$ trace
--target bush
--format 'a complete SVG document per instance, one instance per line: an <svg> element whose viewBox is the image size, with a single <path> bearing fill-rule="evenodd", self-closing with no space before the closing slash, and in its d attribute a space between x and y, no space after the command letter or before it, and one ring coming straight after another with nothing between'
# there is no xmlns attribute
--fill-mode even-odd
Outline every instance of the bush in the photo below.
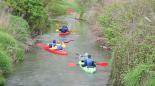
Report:
<svg viewBox="0 0 155 86"><path fill-rule="evenodd" d="M49 16L58 16L65 15L68 8L66 1L62 0L51 0L53 1L48 1L48 3L46 6L46 8L45 8L47 13L51 15ZM46 0L43 1L47 2Z"/></svg>
<svg viewBox="0 0 155 86"><path fill-rule="evenodd" d="M27 22L23 19L21 17L10 15L10 19L8 20L10 20L9 25L10 23L9 27L9 31L16 39L17 40L23 42L27 41L28 38L30 33L29 32L29 27Z"/></svg>
<svg viewBox="0 0 155 86"><path fill-rule="evenodd" d="M28 23L23 19L17 16L9 15L2 15L7 18L5 18L8 22L7 21L8 25L4 26L0 29L0 31L4 31L8 33L13 36L17 41L18 39L18 42L23 42L27 41L27 40L29 36ZM2 22L4 22L3 19Z"/></svg>
<svg viewBox="0 0 155 86"><path fill-rule="evenodd" d="M6 81L4 77L0 75L0 86L3 86L4 85Z"/></svg>
<svg viewBox="0 0 155 86"><path fill-rule="evenodd" d="M9 73L11 71L12 67L12 63L11 59L8 55L8 54L1 50L0 55L0 71L2 71L2 73Z"/></svg>
<svg viewBox="0 0 155 86"><path fill-rule="evenodd" d="M25 53L23 49L19 48L17 48L16 58L16 62L23 62L24 58L24 53Z"/></svg>
<svg viewBox="0 0 155 86"><path fill-rule="evenodd" d="M21 48L19 48L17 41L10 35L8 33L0 31L0 46L2 50L6 51L9 56L12 57L13 61L17 61L18 62L23 60L24 54L24 50Z"/></svg>
<svg viewBox="0 0 155 86"><path fill-rule="evenodd" d="M21 1L17 0L5 0L5 1L10 8L13 9L12 14L18 16L23 16L23 17L28 23L31 29L32 32L34 29L40 29L44 30L44 29L48 28L48 18L46 13L45 12L43 4L43 0L19 0Z"/></svg>
<svg viewBox="0 0 155 86"><path fill-rule="evenodd" d="M104 8L103 13L98 17L99 21L102 26L102 30L103 36L107 39L109 44L111 44L111 45L113 49L113 56L112 54L113 62L111 75L112 79L111 80L113 85L116 86L153 86L155 85L151 85L153 78L151 77L155 76L149 72L152 71L149 69L151 64L151 66L155 64L155 45L154 47L155 42L154 40L155 32L154 30L155 24L153 23L155 15L154 16L153 6L151 0L130 0L132 1L127 1L116 3L115 3ZM147 76L148 78L150 81L146 80L148 79L143 79ZM147 83L147 85L143 85L140 83ZM144 76L143 75L144 73L149 73Z"/></svg>
<svg viewBox="0 0 155 86"><path fill-rule="evenodd" d="M147 79L152 80L149 76L148 78L150 72L149 72L151 68L152 66L153 68L153 65L139 64L139 65L134 68L135 69L130 69L128 72L123 75L123 77L124 75L123 80L125 84L125 86L142 86L141 83L140 83L143 79ZM153 85L154 84L150 85L146 85L144 84L143 86L154 86L155 84Z"/></svg>
<svg viewBox="0 0 155 86"><path fill-rule="evenodd" d="M17 45L17 42L16 41L12 36L5 32L0 31L0 44L1 48L5 50L9 53L9 52L12 53L14 53L12 52L16 49Z"/></svg>

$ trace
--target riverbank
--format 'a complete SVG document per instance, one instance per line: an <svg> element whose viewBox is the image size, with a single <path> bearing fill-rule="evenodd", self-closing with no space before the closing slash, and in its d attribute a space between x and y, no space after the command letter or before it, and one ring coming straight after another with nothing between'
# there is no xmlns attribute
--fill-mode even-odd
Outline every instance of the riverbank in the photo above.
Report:
<svg viewBox="0 0 155 86"><path fill-rule="evenodd" d="M151 57L155 55L154 52L154 41L152 37L154 37L154 29L153 31L154 25L152 21L154 21L154 7L155 9L153 2L155 1L149 0L151 1L146 0L140 1L142 0L134 1L135 0L128 1L116 0L116 2L108 6L105 6L100 14L98 18L100 23L103 35L103 38L106 37L106 41L107 43L108 41L112 48L112 64L111 79L110 83L117 86L154 86L153 79L154 81L153 75L154 77L154 71L152 71L154 67L154 58ZM148 79L146 81L146 77L149 78L149 82ZM143 84L141 83L145 83L145 85Z"/></svg>
<svg viewBox="0 0 155 86"><path fill-rule="evenodd" d="M98 21L98 17L102 11L102 10L105 4L106 5L112 3L110 2L100 0L102 1L99 3L94 3L92 7L91 5L91 9L90 7L89 10L84 14L86 15L84 15L87 21L89 28L92 33L92 35L95 37L92 38L94 41L95 42L100 46L97 46L103 48L103 50L110 51L111 49L110 45L107 41L102 32L101 28L102 28L99 23Z"/></svg>

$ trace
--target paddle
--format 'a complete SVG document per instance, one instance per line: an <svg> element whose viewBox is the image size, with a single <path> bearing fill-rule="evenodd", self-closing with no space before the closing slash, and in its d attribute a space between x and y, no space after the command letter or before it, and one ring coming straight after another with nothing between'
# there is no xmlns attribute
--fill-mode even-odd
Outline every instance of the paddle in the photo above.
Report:
<svg viewBox="0 0 155 86"><path fill-rule="evenodd" d="M95 62L96 65L105 67L108 66L109 66L109 62ZM77 65L74 63L68 63L68 66L73 67ZM76 52L73 52L77 55L82 55Z"/></svg>
<svg viewBox="0 0 155 86"><path fill-rule="evenodd" d="M78 65L76 64L71 62L67 64L69 67L74 67Z"/></svg>
<svg viewBox="0 0 155 86"><path fill-rule="evenodd" d="M96 65L100 66L105 67L109 66L109 63L107 62L96 62L95 61ZM67 64L69 65L67 66L71 67L74 67L78 65L79 64L76 64L71 62Z"/></svg>
<svg viewBox="0 0 155 86"><path fill-rule="evenodd" d="M105 67L109 65L109 63L107 62L95 62L96 64L97 65Z"/></svg>
<svg viewBox="0 0 155 86"><path fill-rule="evenodd" d="M70 40L66 42L63 43L68 43L75 40Z"/></svg>
<svg viewBox="0 0 155 86"><path fill-rule="evenodd" d="M36 45L40 47L44 48L46 45L42 43L37 43Z"/></svg>

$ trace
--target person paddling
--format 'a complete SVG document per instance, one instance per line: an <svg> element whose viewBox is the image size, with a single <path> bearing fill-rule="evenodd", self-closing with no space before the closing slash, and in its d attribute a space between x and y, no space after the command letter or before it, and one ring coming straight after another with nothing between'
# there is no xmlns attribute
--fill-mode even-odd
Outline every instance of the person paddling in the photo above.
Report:
<svg viewBox="0 0 155 86"><path fill-rule="evenodd" d="M56 40L53 40L52 43L49 44L49 48L55 47L57 43L56 44Z"/></svg>
<svg viewBox="0 0 155 86"><path fill-rule="evenodd" d="M84 60L88 58L88 53L86 51L85 53L82 57L82 55L79 56L79 58L83 63L84 61Z"/></svg>
<svg viewBox="0 0 155 86"><path fill-rule="evenodd" d="M61 42L59 40L56 45L57 46L57 50L63 50L63 47Z"/></svg>
<svg viewBox="0 0 155 86"><path fill-rule="evenodd" d="M61 29L58 30L62 33L69 32L69 31L68 27L64 25L64 27L63 25Z"/></svg>
<svg viewBox="0 0 155 86"><path fill-rule="evenodd" d="M96 67L95 63L92 58L91 55L89 55L87 56L89 57L84 59L84 64L81 66L85 67L85 66L89 68L90 67Z"/></svg>

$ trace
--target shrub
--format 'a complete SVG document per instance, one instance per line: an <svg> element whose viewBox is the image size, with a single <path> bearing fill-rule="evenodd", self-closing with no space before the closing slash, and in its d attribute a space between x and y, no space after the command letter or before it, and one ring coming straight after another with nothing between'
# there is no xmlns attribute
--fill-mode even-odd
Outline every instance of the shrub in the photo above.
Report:
<svg viewBox="0 0 155 86"><path fill-rule="evenodd" d="M1 50L0 51L1 51L0 54L0 71L2 71L2 73L9 73L11 71L12 67L12 63L11 59L8 55L8 54Z"/></svg>
<svg viewBox="0 0 155 86"><path fill-rule="evenodd" d="M111 75L112 79L111 80L113 85L116 86L144 86L140 83L144 83L147 82L147 85L143 85L146 86L153 86L155 85L151 85L153 78L151 78L155 75L149 73L151 70L150 71L150 66L154 65L155 59L154 60L155 52L155 48L154 43L155 43L154 39L155 33L154 29L155 25L153 22L154 20L154 12L152 7L153 7L151 0L133 0L129 1L126 1L112 4L105 7L102 14L98 17L99 21L102 26L102 30L103 36L107 39L109 44L111 44L111 45L113 49L112 56L113 62ZM148 73L146 76L143 76L144 73ZM146 79L143 78L147 77L150 81L150 82Z"/></svg>
<svg viewBox="0 0 155 86"><path fill-rule="evenodd" d="M4 85L6 81L4 77L1 75L0 76L0 86L3 86Z"/></svg>

